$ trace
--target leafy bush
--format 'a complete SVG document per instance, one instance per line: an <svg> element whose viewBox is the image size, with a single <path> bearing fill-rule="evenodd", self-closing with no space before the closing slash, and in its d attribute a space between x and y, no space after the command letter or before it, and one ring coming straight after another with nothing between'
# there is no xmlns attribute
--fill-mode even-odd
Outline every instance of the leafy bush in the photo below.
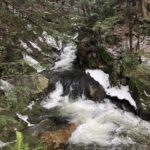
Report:
<svg viewBox="0 0 150 150"><path fill-rule="evenodd" d="M2 107L10 109L15 112L19 111L19 112L21 111L22 112L27 104L29 103L30 99L31 92L30 88L29 88L26 86L18 85L12 89L13 90L9 92L5 101L6 102L4 102L0 105L5 105Z"/></svg>

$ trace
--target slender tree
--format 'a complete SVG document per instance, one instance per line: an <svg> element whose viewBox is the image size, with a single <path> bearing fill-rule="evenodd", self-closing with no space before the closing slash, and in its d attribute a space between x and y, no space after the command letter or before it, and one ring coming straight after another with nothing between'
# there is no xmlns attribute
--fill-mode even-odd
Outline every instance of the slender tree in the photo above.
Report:
<svg viewBox="0 0 150 150"><path fill-rule="evenodd" d="M132 29L132 0L127 0L127 13L128 23L129 37L129 46L131 52L133 49L133 42Z"/></svg>

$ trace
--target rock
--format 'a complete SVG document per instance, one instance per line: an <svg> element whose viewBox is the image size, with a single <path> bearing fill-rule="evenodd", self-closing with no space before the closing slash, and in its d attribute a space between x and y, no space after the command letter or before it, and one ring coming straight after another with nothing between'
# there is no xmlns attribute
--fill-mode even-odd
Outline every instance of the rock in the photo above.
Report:
<svg viewBox="0 0 150 150"><path fill-rule="evenodd" d="M5 80L0 79L0 90L1 90L7 93L13 89L14 88L13 85L12 85L7 81L3 81Z"/></svg>
<svg viewBox="0 0 150 150"><path fill-rule="evenodd" d="M36 93L39 93L45 90L48 86L48 79L42 75L38 74L36 77L37 79L36 90L37 88Z"/></svg>
<svg viewBox="0 0 150 150"><path fill-rule="evenodd" d="M96 83L95 80L93 80L88 74L86 77L86 86L87 88L85 93L88 97L89 98L95 100L103 100L105 98L106 94L102 86Z"/></svg>
<svg viewBox="0 0 150 150"><path fill-rule="evenodd" d="M95 44L90 37L86 37L82 39L81 40L79 43L77 49L78 47L78 51L77 56L80 62L80 64L84 65L82 66L87 66L92 65L90 66L96 67L96 63L94 57L91 56L96 55L96 46ZM93 61L92 63L90 62ZM94 62L93 60L94 58Z"/></svg>
<svg viewBox="0 0 150 150"><path fill-rule="evenodd" d="M108 145L104 147L105 146L101 146L95 143L93 144L88 145L82 144L70 144L69 142L69 144L65 146L65 150L128 150L132 149L132 150L136 149L140 150L138 149L143 149L147 150L149 149L149 145L143 145L140 143L141 141L139 143L129 144L120 144L116 146L117 145L110 145L110 146Z"/></svg>
<svg viewBox="0 0 150 150"><path fill-rule="evenodd" d="M38 73L31 73L33 74L21 76L20 78L16 80L16 79L11 80L11 83L14 83L12 84L18 86L23 86L29 88L32 94L37 94L43 92L48 86L49 80L44 76Z"/></svg>
<svg viewBox="0 0 150 150"><path fill-rule="evenodd" d="M150 21L150 4L149 0L143 0L142 3L142 9L143 15L146 20Z"/></svg>
<svg viewBox="0 0 150 150"><path fill-rule="evenodd" d="M89 34L89 37L86 37L80 40L80 41L77 48L78 48L77 57L78 60L80 64L81 65L88 68L100 68L104 70L107 70L108 69L107 65L110 65L112 60L112 59L111 55L107 52L103 46L98 46L97 41L96 43L96 39L93 39L91 34L90 36Z"/></svg>
<svg viewBox="0 0 150 150"><path fill-rule="evenodd" d="M78 97L83 95L83 94L88 98L94 100L103 100L101 99L105 98L106 94L102 86L89 75L85 73L86 72L81 70L75 69L74 70L68 71L60 75L60 80L64 88L64 95L68 95L74 99L76 99Z"/></svg>
<svg viewBox="0 0 150 150"><path fill-rule="evenodd" d="M128 79L124 77L120 79L120 84L126 86L128 82Z"/></svg>
<svg viewBox="0 0 150 150"><path fill-rule="evenodd" d="M54 131L50 131L49 133L49 131L42 133L40 137L41 139L42 140L49 145L49 149L56 149L61 148L61 146L67 143L69 138L74 130L76 129L76 125L74 124L68 124L65 128L61 128L61 129Z"/></svg>
<svg viewBox="0 0 150 150"><path fill-rule="evenodd" d="M30 127L26 130L25 131L25 132L29 132L32 136L36 136L36 137L40 134L48 130L50 130L53 123L51 120L47 119L46 120L42 120L40 123L36 124L35 125Z"/></svg>

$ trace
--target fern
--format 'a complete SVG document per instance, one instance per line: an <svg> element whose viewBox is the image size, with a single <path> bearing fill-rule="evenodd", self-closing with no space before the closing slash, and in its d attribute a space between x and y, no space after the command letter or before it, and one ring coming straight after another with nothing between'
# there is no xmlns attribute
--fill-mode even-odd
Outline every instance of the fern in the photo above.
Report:
<svg viewBox="0 0 150 150"><path fill-rule="evenodd" d="M30 150L28 144L25 144L23 141L23 136L21 132L17 131L16 134L16 144L12 146L8 145L10 146L6 147L6 150Z"/></svg>
<svg viewBox="0 0 150 150"><path fill-rule="evenodd" d="M16 134L16 141L15 145L8 145L6 148L6 150L32 150L30 149L35 150L43 150L44 148L44 146L38 144L41 144L39 143L37 144L35 148L31 147L33 148L29 147L29 144L24 142L23 134L21 132L17 131Z"/></svg>
<svg viewBox="0 0 150 150"><path fill-rule="evenodd" d="M16 139L17 141L15 147L16 150L23 150L23 136L21 132L17 131L16 134Z"/></svg>

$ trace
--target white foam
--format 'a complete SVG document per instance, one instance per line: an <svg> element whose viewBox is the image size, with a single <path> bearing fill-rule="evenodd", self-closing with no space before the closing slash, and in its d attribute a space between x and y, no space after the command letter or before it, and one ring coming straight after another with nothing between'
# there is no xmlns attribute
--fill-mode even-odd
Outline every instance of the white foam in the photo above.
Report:
<svg viewBox="0 0 150 150"><path fill-rule="evenodd" d="M66 70L71 68L72 66L72 64L76 57L76 53L75 55L76 51L76 45L74 43L70 43L66 45L62 51L60 56L60 60L56 62L55 63L54 67L52 69L58 70L59 69Z"/></svg>
<svg viewBox="0 0 150 150"><path fill-rule="evenodd" d="M73 37L74 41L75 39L76 41L79 36L79 33L75 33L75 35Z"/></svg>
<svg viewBox="0 0 150 150"><path fill-rule="evenodd" d="M104 88L105 89L106 89L110 88L109 75L105 73L101 70L99 69L91 70L87 69L86 72L87 73L89 73L92 78L96 81L100 83Z"/></svg>
<svg viewBox="0 0 150 150"><path fill-rule="evenodd" d="M48 109L58 106L62 105L61 104L62 101L63 103L64 97L60 96L63 94L63 86L59 83L61 82L57 82L56 85L56 90L55 90L48 95L41 104L44 108Z"/></svg>
<svg viewBox="0 0 150 150"><path fill-rule="evenodd" d="M32 110L33 106L35 105L35 101L32 101L27 107L27 109Z"/></svg>
<svg viewBox="0 0 150 150"><path fill-rule="evenodd" d="M150 66L150 58L143 56L141 57L142 63L143 63L149 66Z"/></svg>
<svg viewBox="0 0 150 150"><path fill-rule="evenodd" d="M111 96L116 96L120 99L124 99L128 100L130 104L136 108L137 108L136 105L135 101L134 100L131 96L130 92L129 91L129 87L127 86L120 85L120 87L114 86L116 87L111 87L110 84L109 79L109 75L105 73L101 70L97 69L93 70L86 70L86 73L89 73L91 77L104 87L106 93Z"/></svg>
<svg viewBox="0 0 150 150"><path fill-rule="evenodd" d="M1 79L0 80L0 89L7 93L10 91L15 87L7 81L5 81Z"/></svg>
<svg viewBox="0 0 150 150"><path fill-rule="evenodd" d="M72 143L77 144L81 143L85 144L89 144L96 143L102 146L114 145L125 144L130 143L130 144L134 142L134 140L129 137L125 137L119 136L120 134L125 132L126 133L131 132L132 134L133 135L137 133L136 131L140 131L142 132L138 134L141 136L141 134L147 134L147 132L150 132L150 125L143 121L139 118L128 112L124 112L116 107L115 105L106 100L105 103L95 103L89 100L88 101L81 99L76 102L68 103L69 104L63 106L61 110L61 114L68 117L71 117L71 122L76 122L80 124L76 130L73 133L69 140ZM145 130L140 130L141 128L145 128Z"/></svg>
<svg viewBox="0 0 150 150"><path fill-rule="evenodd" d="M32 25L31 24L27 24L27 27L30 31L32 29Z"/></svg>
<svg viewBox="0 0 150 150"><path fill-rule="evenodd" d="M44 42L49 45L57 49L57 50L61 50L62 48L62 41L61 40L55 41L57 40L50 35L47 35L49 34L45 31L43 31L42 36L44 39ZM41 41L43 41L43 40L40 36L39 39Z"/></svg>
<svg viewBox="0 0 150 150"><path fill-rule="evenodd" d="M33 48L37 49L39 51L43 51L41 49L37 44L30 41L29 41Z"/></svg>
<svg viewBox="0 0 150 150"><path fill-rule="evenodd" d="M34 59L30 56L24 53L23 56L24 61L30 66L37 70L37 72L43 72L41 71L45 70L45 68L41 66L39 62Z"/></svg>
<svg viewBox="0 0 150 150"><path fill-rule="evenodd" d="M8 142L4 142L0 141L0 149L6 146L15 142L16 141Z"/></svg>
<svg viewBox="0 0 150 150"><path fill-rule="evenodd" d="M85 144L89 144L96 143L102 146L118 145L123 144L132 144L137 141L136 140L136 139L140 140L141 137L147 135L150 139L150 124L147 122L142 120L138 117L133 114L128 112L124 112L124 111L118 108L107 99L105 99L103 103L97 103L90 100L84 99L83 97L75 100L69 100L68 96L62 97L63 89L62 85L58 82L56 85L56 89L48 95L48 97L44 101L44 105L42 104L45 108L49 109L54 107L59 106L60 112L60 114L64 117L70 118L69 121L78 125L77 129L74 131L69 139L69 142L74 144L78 144L80 143ZM125 132L127 136L123 136ZM147 141L148 143L148 138Z"/></svg>
<svg viewBox="0 0 150 150"><path fill-rule="evenodd" d="M28 120L28 116L26 115L22 115L18 113L16 113L17 117L27 123L28 127L34 126L34 124L31 124Z"/></svg>
<svg viewBox="0 0 150 150"><path fill-rule="evenodd" d="M26 43L21 40L20 41L21 45L25 50L26 48L26 50L28 53L32 53L33 51L28 47Z"/></svg>

